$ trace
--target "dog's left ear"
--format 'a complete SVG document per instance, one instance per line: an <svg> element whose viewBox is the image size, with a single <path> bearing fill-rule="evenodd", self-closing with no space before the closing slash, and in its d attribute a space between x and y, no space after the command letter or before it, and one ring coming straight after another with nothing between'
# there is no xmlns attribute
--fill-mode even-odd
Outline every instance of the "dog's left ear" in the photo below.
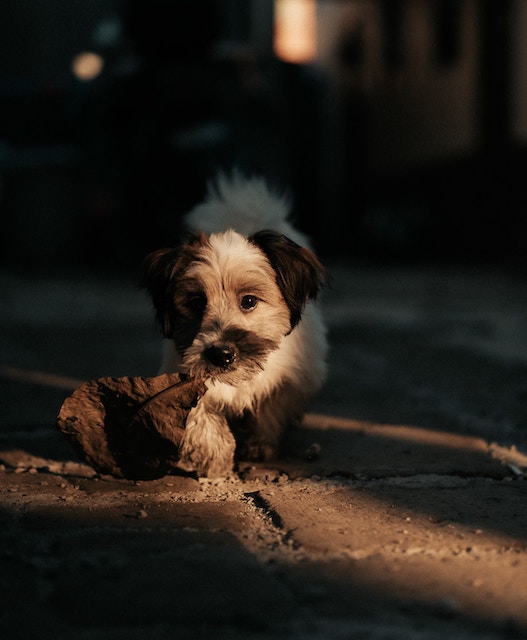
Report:
<svg viewBox="0 0 527 640"><path fill-rule="evenodd" d="M290 311L291 329L299 322L305 303L310 299L316 299L320 289L327 281L327 274L323 265L312 251L299 245L284 235L271 230L262 230L248 238L249 241L259 247L265 254L276 273L276 280L285 301Z"/></svg>

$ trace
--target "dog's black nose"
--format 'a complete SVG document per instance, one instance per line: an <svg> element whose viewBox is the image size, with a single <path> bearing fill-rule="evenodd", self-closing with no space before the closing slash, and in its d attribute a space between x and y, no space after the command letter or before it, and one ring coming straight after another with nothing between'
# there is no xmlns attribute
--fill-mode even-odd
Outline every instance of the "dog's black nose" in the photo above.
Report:
<svg viewBox="0 0 527 640"><path fill-rule="evenodd" d="M205 358L213 365L219 367L226 367L231 365L235 359L235 353L233 348L228 345L215 345L206 349L204 353Z"/></svg>

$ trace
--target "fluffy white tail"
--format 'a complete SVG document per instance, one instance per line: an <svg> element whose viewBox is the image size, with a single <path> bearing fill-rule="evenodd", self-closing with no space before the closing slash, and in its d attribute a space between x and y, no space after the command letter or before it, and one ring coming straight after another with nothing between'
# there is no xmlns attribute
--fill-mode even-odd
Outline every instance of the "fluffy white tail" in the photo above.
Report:
<svg viewBox="0 0 527 640"><path fill-rule="evenodd" d="M263 177L246 177L235 170L231 175L219 173L215 180L210 182L205 200L190 211L185 218L186 225L193 230L201 230L208 234L221 232L232 229L247 237L263 229L272 229L283 234L304 247L309 244L307 239L303 234L293 227L289 220L291 204L288 194L275 192Z"/></svg>

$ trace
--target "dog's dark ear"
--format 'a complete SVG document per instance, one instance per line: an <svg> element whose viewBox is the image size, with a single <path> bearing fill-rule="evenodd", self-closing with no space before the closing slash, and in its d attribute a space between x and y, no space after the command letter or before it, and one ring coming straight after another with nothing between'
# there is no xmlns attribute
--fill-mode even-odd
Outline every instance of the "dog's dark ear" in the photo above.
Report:
<svg viewBox="0 0 527 640"><path fill-rule="evenodd" d="M264 252L276 273L276 280L285 301L290 311L291 329L295 326L300 319L305 303L310 299L316 299L319 291L327 280L326 270L317 257L312 251L299 245L284 235L271 230L263 230L251 236L249 240Z"/></svg>
<svg viewBox="0 0 527 640"><path fill-rule="evenodd" d="M157 320L160 326L164 338L172 338L174 333L174 301L178 279L183 272L196 257L196 247L206 242L205 234L197 234L190 237L186 243L174 248L165 248L157 250L147 255L143 263L142 288L146 289L152 301L155 311Z"/></svg>
<svg viewBox="0 0 527 640"><path fill-rule="evenodd" d="M170 311L170 302L173 297L173 281L176 276L180 259L180 250L175 248L163 248L155 251L147 255L143 263L143 272L142 285L147 291L152 301L155 311L157 320L160 326L163 335L166 339L172 337L173 332L172 319Z"/></svg>

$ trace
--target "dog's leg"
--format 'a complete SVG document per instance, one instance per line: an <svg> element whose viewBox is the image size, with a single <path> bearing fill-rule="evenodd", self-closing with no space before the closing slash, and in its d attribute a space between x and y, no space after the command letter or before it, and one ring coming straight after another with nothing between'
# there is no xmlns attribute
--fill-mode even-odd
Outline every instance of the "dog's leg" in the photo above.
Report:
<svg viewBox="0 0 527 640"><path fill-rule="evenodd" d="M250 460L255 460L265 461L272 460L279 456L284 433L287 429L297 426L301 421L307 401L305 395L297 390L295 386L291 385L261 402L257 412L250 422L250 428L246 434L239 449L240 457Z"/></svg>
<svg viewBox="0 0 527 640"><path fill-rule="evenodd" d="M199 476L218 477L232 474L234 460L235 440L224 416L217 412L211 410L202 398L195 408L191 410L187 418L185 433L181 445L179 466L188 471L196 471Z"/></svg>

